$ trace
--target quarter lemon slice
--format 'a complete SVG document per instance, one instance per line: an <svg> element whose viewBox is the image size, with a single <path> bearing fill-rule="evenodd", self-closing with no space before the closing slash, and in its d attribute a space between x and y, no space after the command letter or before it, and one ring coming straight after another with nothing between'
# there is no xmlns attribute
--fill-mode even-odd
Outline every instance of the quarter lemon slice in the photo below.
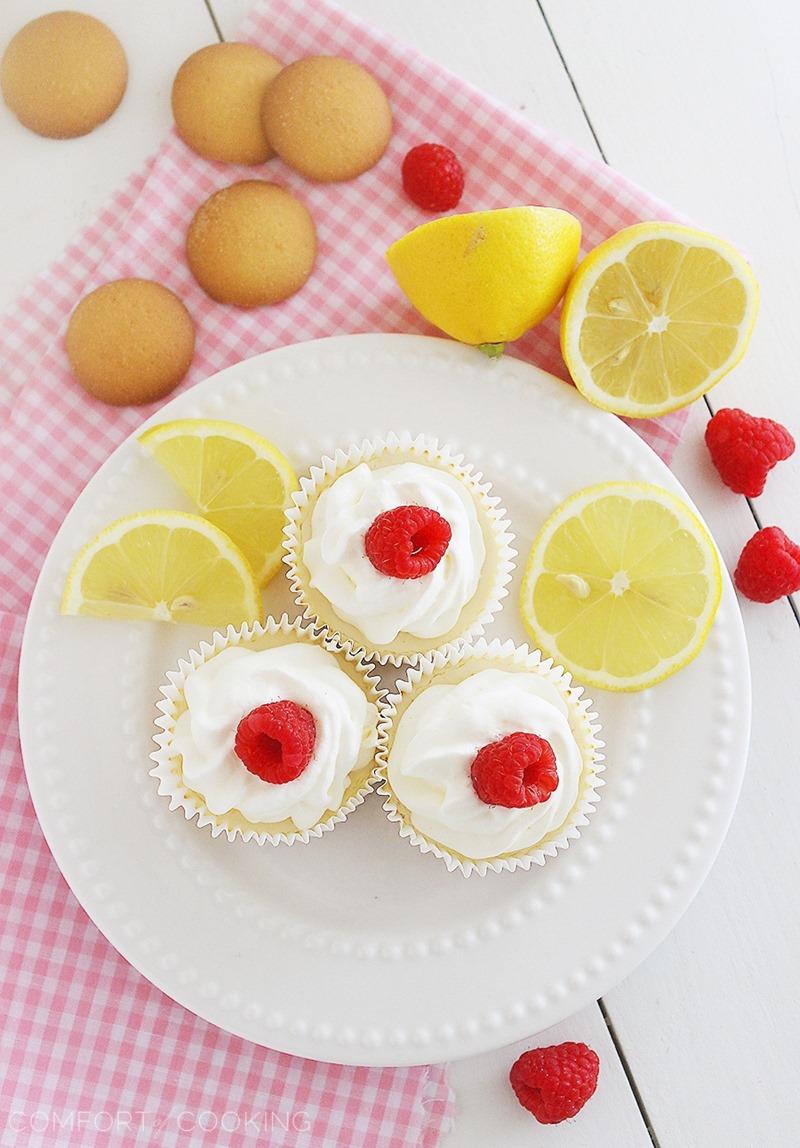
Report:
<svg viewBox="0 0 800 1148"><path fill-rule="evenodd" d="M78 553L69 572L60 609L64 614L126 619L152 619L217 627L255 621L263 615L259 587L244 555L219 528L199 516L173 511L155 510L123 517L110 524Z"/></svg>
<svg viewBox="0 0 800 1148"><path fill-rule="evenodd" d="M262 585L279 569L282 553L281 543L285 512L298 483L289 461L272 443L245 426L225 421L187 419L157 425L144 432L138 439L182 488L205 518L227 533L245 555Z"/></svg>
<svg viewBox="0 0 800 1148"><path fill-rule="evenodd" d="M698 654L709 633L720 600L722 584L719 556L707 529L685 503L661 487L644 483L618 482L584 488L561 504L546 522L534 542L524 575L520 606L527 629L538 644L583 681L605 689L631 691L646 688L676 672Z"/></svg>
<svg viewBox="0 0 800 1148"><path fill-rule="evenodd" d="M579 266L566 293L561 320L561 349L572 378L585 397L602 408L629 417L653 417L681 407L707 392L741 359L749 342L758 309L759 291L757 282L745 259L728 243L698 230L671 222L643 223L627 228L595 248Z"/></svg>

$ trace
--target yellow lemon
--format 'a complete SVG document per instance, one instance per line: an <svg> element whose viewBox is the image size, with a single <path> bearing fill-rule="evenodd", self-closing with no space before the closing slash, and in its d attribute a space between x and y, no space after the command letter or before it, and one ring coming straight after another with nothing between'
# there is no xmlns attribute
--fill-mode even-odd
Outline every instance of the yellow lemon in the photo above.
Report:
<svg viewBox="0 0 800 1148"><path fill-rule="evenodd" d="M280 566L282 551L281 545L285 511L298 484L294 471L285 456L265 438L242 425L218 420L185 419L157 425L144 432L138 440L171 475L205 517L226 533L243 552L262 585Z"/></svg>
<svg viewBox="0 0 800 1148"><path fill-rule="evenodd" d="M173 511L155 510L127 516L110 524L79 552L69 572L60 609L64 614L126 619L152 619L175 622L187 622L219 628L261 619L262 605L257 582L243 554L220 529L199 516Z"/></svg>
<svg viewBox="0 0 800 1148"><path fill-rule="evenodd" d="M563 357L578 388L590 402L615 413L635 418L653 417L681 407L707 392L740 360L749 342L758 309L759 285L744 258L729 243L692 228L668 222L652 222L629 227L598 246L582 261L569 286L561 315L561 342Z"/></svg>
<svg viewBox="0 0 800 1148"><path fill-rule="evenodd" d="M447 216L419 226L392 245L385 256L400 287L421 315L453 338L471 345L500 344L515 340L550 313L561 298L574 269L580 245L581 227L576 218L561 209L531 206L516 207Z"/></svg>
<svg viewBox="0 0 800 1148"><path fill-rule="evenodd" d="M526 626L536 643L586 683L610 690L640 690L657 683L686 665L700 651L708 635L721 597L722 579L718 552L704 525L683 501L656 485L633 482L616 482L585 488L561 504L546 522L532 545L521 592L520 607Z"/></svg>

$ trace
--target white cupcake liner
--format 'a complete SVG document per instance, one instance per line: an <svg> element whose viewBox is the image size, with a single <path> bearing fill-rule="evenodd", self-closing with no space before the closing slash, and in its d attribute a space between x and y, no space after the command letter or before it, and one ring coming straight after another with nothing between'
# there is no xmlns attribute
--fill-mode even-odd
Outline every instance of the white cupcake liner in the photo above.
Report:
<svg viewBox="0 0 800 1148"><path fill-rule="evenodd" d="M603 742L598 738L601 728L591 700L583 697L583 687L573 685L571 675L551 659L543 659L541 652L496 639L488 643L482 638L475 643L425 657L418 666L409 669L405 678L398 681L395 693L385 697L376 755L379 781L377 792L386 798L383 807L391 821L398 825L400 835L422 852L432 854L443 862L449 871L458 871L466 877L524 869L543 864L578 838L600 798L599 788L605 783L599 775L604 769ZM557 687L568 704L570 725L580 748L583 760L581 791L565 823L533 847L487 859L473 859L450 852L440 843L420 833L413 825L410 812L397 800L389 782L388 761L396 725L419 685L472 661L477 671L491 662L503 668L536 672Z"/></svg>
<svg viewBox="0 0 800 1148"><path fill-rule="evenodd" d="M516 554L507 513L500 505L499 498L491 495L491 485L459 455L430 436L389 433L385 438L366 439L345 450L338 448L332 456L326 456L300 479L300 489L293 494L293 505L288 509L283 544L290 585L296 602L303 610L303 616L344 648L373 659L384 666L388 664L401 668L437 651L445 652L481 635L501 608L514 570ZM391 455L401 456L439 467L457 476L473 494L486 527L483 535L494 543L494 554L488 557L495 567L485 586L476 592L482 597L477 613L463 629L458 624L439 641L419 639L419 648L402 649L395 643L373 646L359 633L358 627L341 620L323 595L311 592L314 598L323 599L326 609L315 609L310 601L307 572L302 559L302 526L319 493L342 473L360 464ZM399 646L412 645L410 640Z"/></svg>
<svg viewBox="0 0 800 1148"><path fill-rule="evenodd" d="M225 632L214 632L211 639L179 660L177 668L166 673L167 682L159 687L164 699L156 702L160 715L154 722L160 731L153 739L159 748L149 756L156 763L149 774L158 779L158 793L168 798L171 810L182 810L187 820L197 819L198 828L210 826L212 838L225 834L229 842L238 838L260 844L285 845L305 843L331 830L361 804L372 790L377 778L376 765L358 771L359 777L347 788L343 804L307 830L277 828L285 823L252 823L236 810L218 816L210 812L201 795L184 785L180 756L173 751L174 724L185 707L184 687L187 679L197 668L226 647L258 643L260 639L283 635L291 640L312 642L343 658L355 672L354 676L378 709L378 727L382 720L384 688L363 658L316 633L298 618L291 622L285 614L277 619L268 617L264 623L245 624L238 628L229 625Z"/></svg>

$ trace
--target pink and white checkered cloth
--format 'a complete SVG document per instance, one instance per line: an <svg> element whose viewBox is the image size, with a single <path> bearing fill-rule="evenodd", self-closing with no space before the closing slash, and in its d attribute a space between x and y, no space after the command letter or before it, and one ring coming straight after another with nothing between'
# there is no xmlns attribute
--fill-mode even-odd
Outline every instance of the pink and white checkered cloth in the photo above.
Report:
<svg viewBox="0 0 800 1148"><path fill-rule="evenodd" d="M240 33L286 61L312 53L341 54L368 65L391 97L396 127L388 153L374 169L351 184L311 185L274 159L262 172L210 163L192 154L173 134L0 322L0 851L2 858L0 992L3 1067L0 1126L8 1143L104 1144L115 1138L160 1144L266 1141L272 1145L378 1148L437 1144L453 1105L442 1067L377 1070L319 1064L272 1052L226 1034L187 1012L141 978L103 939L71 896L41 837L25 786L15 723L16 668L24 618L39 568L57 528L82 487L107 456L153 409L113 409L89 399L70 377L62 341L67 317L85 292L121 276L153 277L178 292L197 321L197 348L186 386L249 356L281 345L341 333L378 331L431 332L396 289L382 257L388 243L425 219L399 192L400 159L413 144L433 139L454 145L468 175L461 211L527 202L559 205L580 217L587 249L635 220L672 217L668 209L597 161L552 137L425 59L321 0L260 0ZM246 312L212 303L195 284L184 261L184 233L196 207L212 192L239 178L277 179L307 202L318 226L319 252L315 273L301 292L280 306ZM516 343L512 352L564 377L554 317ZM668 459L684 420L674 416L635 427L658 452Z"/></svg>

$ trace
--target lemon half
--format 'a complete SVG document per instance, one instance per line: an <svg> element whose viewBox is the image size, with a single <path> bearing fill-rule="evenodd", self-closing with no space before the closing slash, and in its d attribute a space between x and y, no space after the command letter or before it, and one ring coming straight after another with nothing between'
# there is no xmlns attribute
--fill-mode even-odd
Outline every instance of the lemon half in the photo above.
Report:
<svg viewBox="0 0 800 1148"><path fill-rule="evenodd" d="M186 419L153 426L140 436L139 441L170 474L205 518L223 530L243 552L262 585L279 569L282 553L282 535L285 513L298 482L290 463L277 447L259 434L240 424L216 420Z"/></svg>
<svg viewBox="0 0 800 1148"><path fill-rule="evenodd" d="M534 641L585 683L611 690L641 690L675 673L699 653L708 635L721 598L722 580L718 552L704 525L687 505L668 491L647 483L623 482L602 484L581 490L561 504L545 523L532 546L523 581L520 606L524 621Z"/></svg>
<svg viewBox="0 0 800 1148"><path fill-rule="evenodd" d="M218 628L261 619L262 606L258 584L243 554L220 529L199 516L157 509L117 519L83 547L70 568L61 604L62 614L138 620L143 619L193 623Z"/></svg>
<svg viewBox="0 0 800 1148"><path fill-rule="evenodd" d="M447 216L423 224L394 243L386 252L386 259L401 289L421 315L453 338L471 345L500 344L517 339L552 311L563 294L575 266L582 232L577 218L558 208L519 206L508 208Z"/></svg>
<svg viewBox="0 0 800 1148"><path fill-rule="evenodd" d="M561 345L564 358L577 388L595 405L627 417L654 417L684 406L708 391L740 360L749 342L758 309L759 291L757 281L742 255L724 241L706 233L672 222L642 223L623 230L594 249L579 266L568 288L561 316Z"/></svg>

